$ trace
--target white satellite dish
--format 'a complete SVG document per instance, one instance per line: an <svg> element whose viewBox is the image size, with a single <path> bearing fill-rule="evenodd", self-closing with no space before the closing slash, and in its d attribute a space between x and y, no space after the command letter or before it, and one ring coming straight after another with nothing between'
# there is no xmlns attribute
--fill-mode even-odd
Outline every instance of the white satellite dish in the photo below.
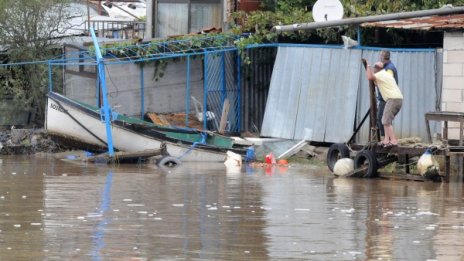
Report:
<svg viewBox="0 0 464 261"><path fill-rule="evenodd" d="M338 0L317 0L317 1L314 5L312 11L313 18L315 22L322 22L326 21L339 20L343 18L343 7L340 1Z"/></svg>

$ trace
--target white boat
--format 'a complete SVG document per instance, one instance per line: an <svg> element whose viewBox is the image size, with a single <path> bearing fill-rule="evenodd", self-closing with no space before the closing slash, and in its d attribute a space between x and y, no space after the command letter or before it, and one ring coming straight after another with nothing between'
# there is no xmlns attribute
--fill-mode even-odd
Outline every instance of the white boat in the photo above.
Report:
<svg viewBox="0 0 464 261"><path fill-rule="evenodd" d="M162 143L166 144L166 148L169 155L177 158L182 161L211 162L224 162L226 158L226 152L230 150L243 155L246 153L245 148L227 148L209 144L200 142L188 141L192 136L199 135L199 131L184 130L167 128L147 127L147 125L140 124L134 120L142 121L131 117L114 115L111 124L113 146L115 150L129 152L141 152L147 150L151 150L160 148ZM47 98L47 105L45 121L45 127L50 135L59 138L68 144L79 145L80 148L107 149L107 137L105 125L105 121L101 119L99 109L70 99L62 95L50 91ZM229 139L223 136L216 137L212 135L213 140L210 144Z"/></svg>

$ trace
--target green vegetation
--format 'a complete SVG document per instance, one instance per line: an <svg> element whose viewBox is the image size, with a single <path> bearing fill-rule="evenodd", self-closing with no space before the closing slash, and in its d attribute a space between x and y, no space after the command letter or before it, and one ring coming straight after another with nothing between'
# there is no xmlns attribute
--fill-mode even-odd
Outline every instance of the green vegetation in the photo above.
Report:
<svg viewBox="0 0 464 261"><path fill-rule="evenodd" d="M26 61L30 61L47 60L56 55L57 48L62 48L54 43L54 39L67 28L66 23L70 17L68 6L69 0L0 0L0 45L3 52L3 63L14 63ZM32 117L40 124L43 124L44 111L45 105L45 95L47 91L48 81L48 66L43 64L24 64L20 65L7 67L0 67L0 97L4 98L0 101L0 106L5 106L5 99L13 100L16 105L18 110L28 110L36 114ZM6 108L13 111L12 112L14 118L14 108Z"/></svg>
<svg viewBox="0 0 464 261"><path fill-rule="evenodd" d="M262 6L262 10L249 13L241 12L234 13L235 23L232 30L238 34L245 32L250 32L254 34L242 44L258 43L278 41L283 42L314 43L341 43L341 35L346 35L356 40L356 28L348 26L319 29L310 31L285 32L278 34L270 31L273 26L278 25L282 25L313 22L311 10L317 0L281 0L277 1L269 0L265 0ZM411 1L403 0L396 1L380 0L340 0L344 8L344 18L350 18L401 12L440 8L445 4L451 4L457 6L464 5L464 0L439 1L433 0L415 0ZM367 29L363 31L363 43L374 43L373 29ZM395 32L395 30L389 30L390 37L398 41L404 40L407 36Z"/></svg>

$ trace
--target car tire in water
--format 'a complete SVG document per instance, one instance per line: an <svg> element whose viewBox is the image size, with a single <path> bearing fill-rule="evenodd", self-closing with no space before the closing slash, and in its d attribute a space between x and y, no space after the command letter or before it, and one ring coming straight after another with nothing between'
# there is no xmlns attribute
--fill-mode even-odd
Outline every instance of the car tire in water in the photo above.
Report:
<svg viewBox="0 0 464 261"><path fill-rule="evenodd" d="M333 168L335 164L339 159L344 158L349 158L350 156L350 151L347 145L343 143L335 143L330 146L330 147L327 154L327 165L329 169L333 172Z"/></svg>
<svg viewBox="0 0 464 261"><path fill-rule="evenodd" d="M160 159L157 163L157 164L159 167L168 168L174 168L180 165L181 163L181 162L178 158L171 156L164 156L164 157Z"/></svg>
<svg viewBox="0 0 464 261"><path fill-rule="evenodd" d="M357 153L357 154L354 159L354 166L355 170L366 166L367 164L367 169L364 173L363 177L372 178L378 176L377 169L378 171L378 163L375 152L370 150L364 150Z"/></svg>

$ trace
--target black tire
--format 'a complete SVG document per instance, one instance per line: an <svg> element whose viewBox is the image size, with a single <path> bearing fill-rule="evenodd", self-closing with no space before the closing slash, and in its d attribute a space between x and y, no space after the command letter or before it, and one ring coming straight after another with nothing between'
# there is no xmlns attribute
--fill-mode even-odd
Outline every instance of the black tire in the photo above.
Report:
<svg viewBox="0 0 464 261"><path fill-rule="evenodd" d="M181 165L181 161L178 158L170 156L164 156L164 157L160 159L157 163L157 164L159 167L168 168L173 168L178 166Z"/></svg>
<svg viewBox="0 0 464 261"><path fill-rule="evenodd" d="M349 158L350 156L350 151L347 145L342 143L335 143L330 146L330 147L327 154L327 165L329 169L333 172L333 168L335 164L339 159L344 158Z"/></svg>
<svg viewBox="0 0 464 261"><path fill-rule="evenodd" d="M367 170L363 173L363 177L371 178L379 176L377 172L378 168L378 163L375 152L370 150L365 150L361 151L355 156L354 161L354 166L355 170L365 166L366 165L368 166Z"/></svg>

